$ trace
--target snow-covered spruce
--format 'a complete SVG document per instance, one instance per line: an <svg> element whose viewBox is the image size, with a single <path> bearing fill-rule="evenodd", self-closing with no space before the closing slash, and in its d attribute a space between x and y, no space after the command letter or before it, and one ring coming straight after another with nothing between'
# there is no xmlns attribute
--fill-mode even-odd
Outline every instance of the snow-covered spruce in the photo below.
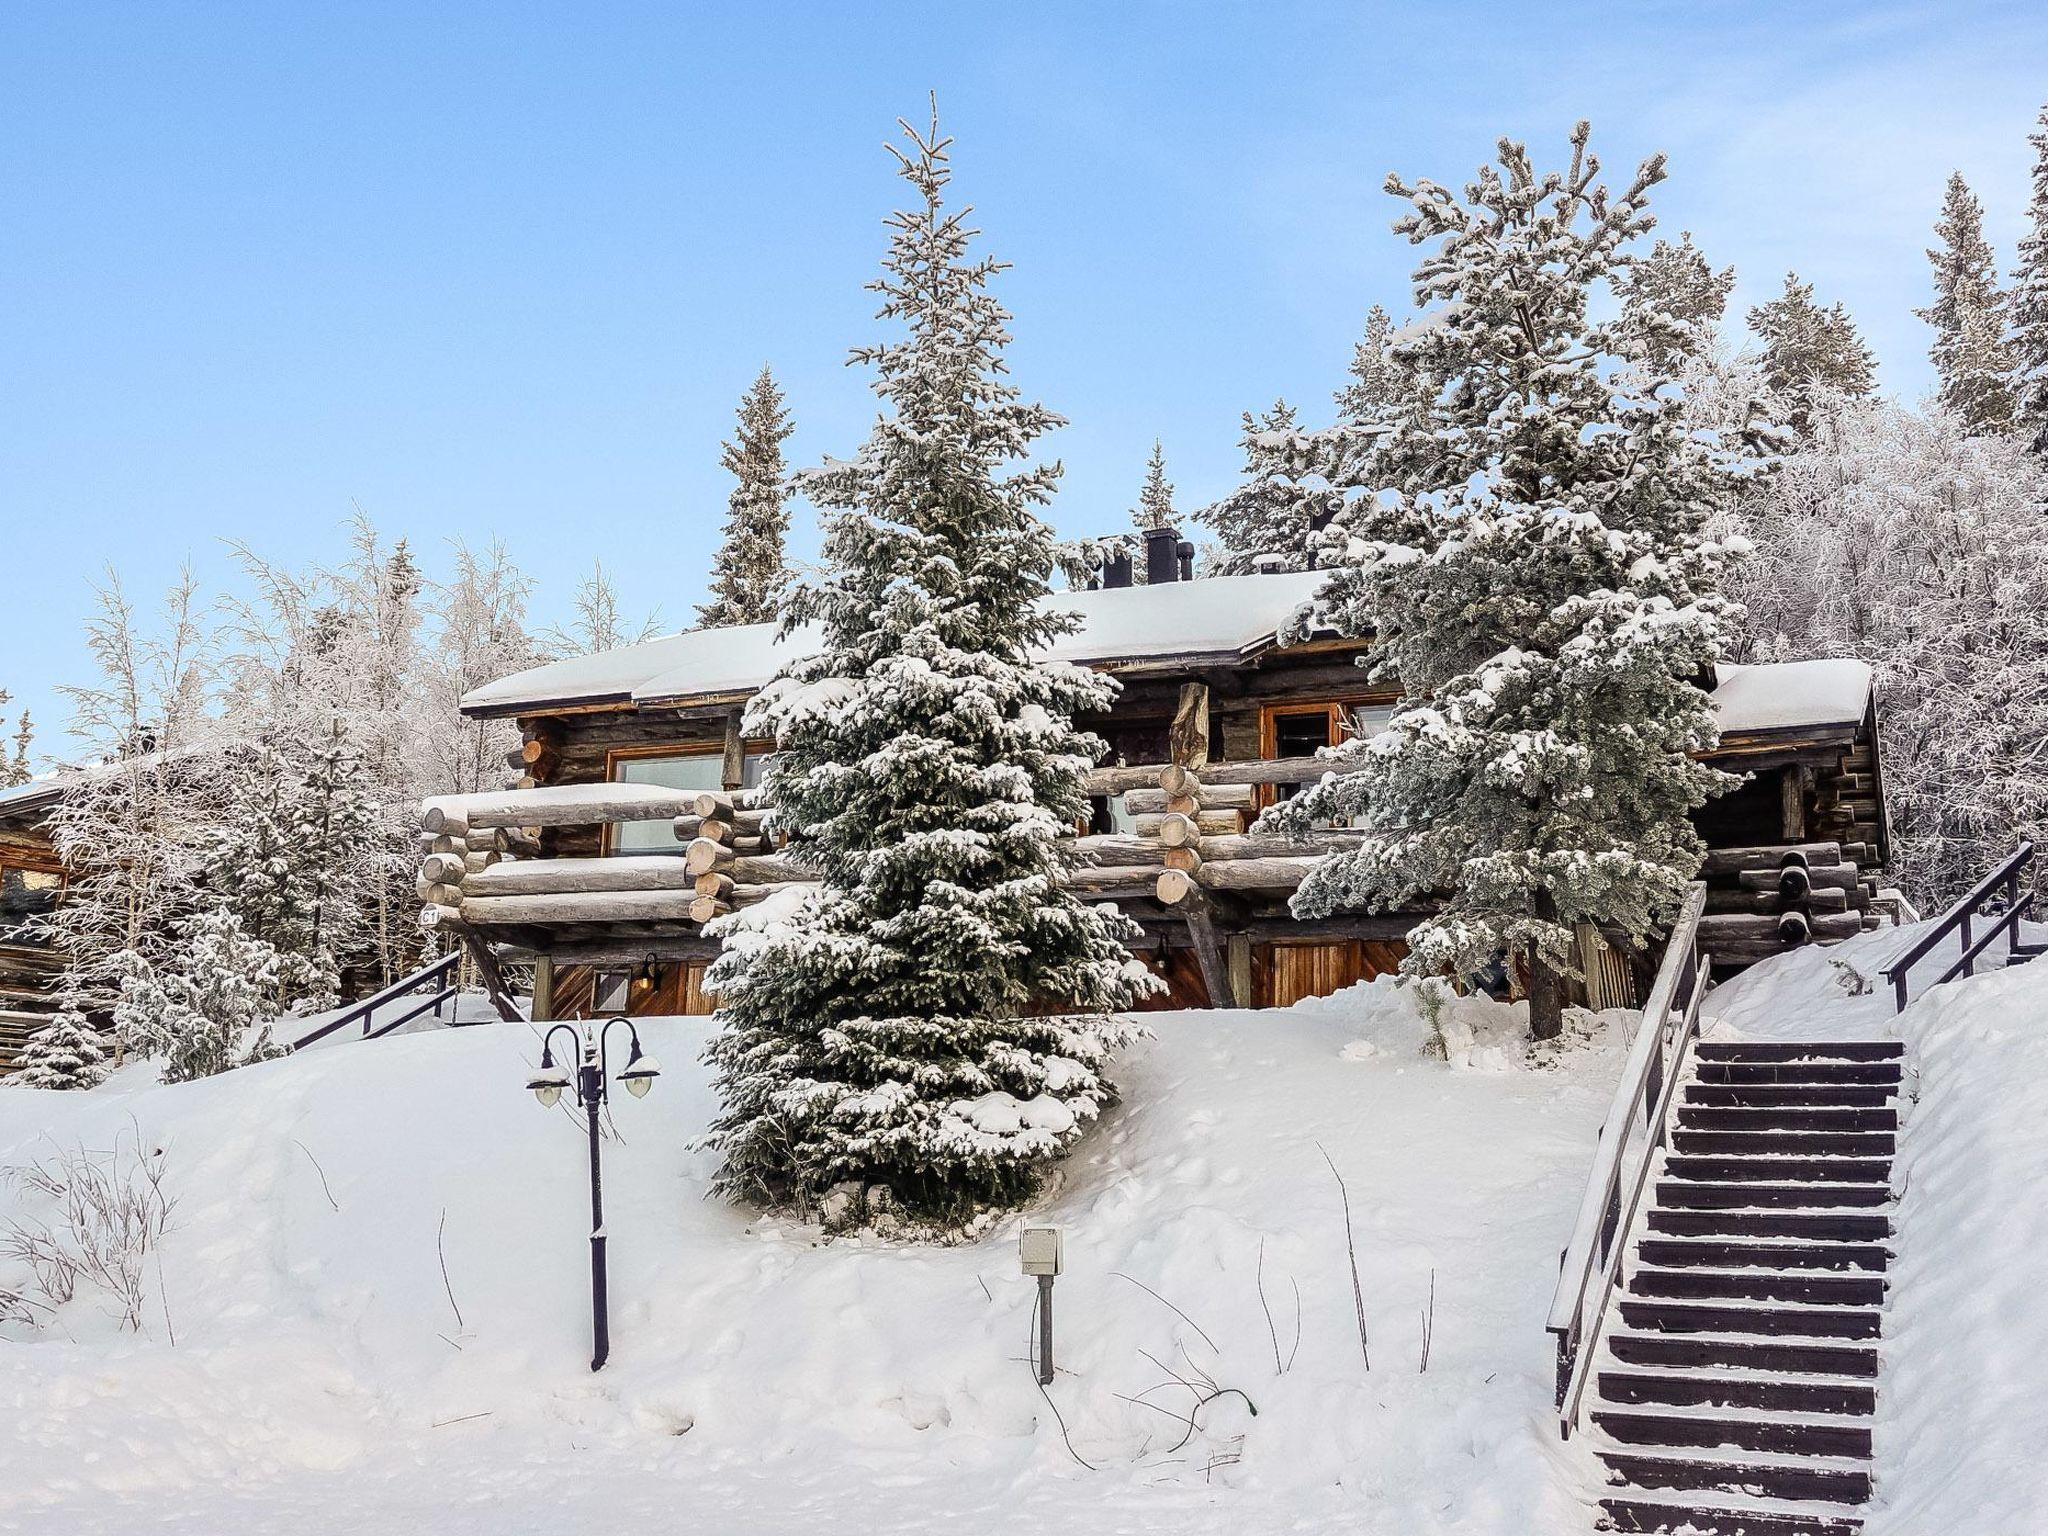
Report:
<svg viewBox="0 0 2048 1536"><path fill-rule="evenodd" d="M789 522L788 499L782 444L793 430L782 393L766 365L739 403L737 436L722 447L721 463L738 481L729 497L729 514L710 580L712 601L697 608L702 627L724 627L769 622L777 617L776 595L787 577L784 545Z"/></svg>
<svg viewBox="0 0 2048 1536"><path fill-rule="evenodd" d="M113 1065L101 1034L76 1005L65 1006L31 1036L16 1060L16 1080L24 1086L48 1089L84 1089L96 1085Z"/></svg>
<svg viewBox="0 0 2048 1536"><path fill-rule="evenodd" d="M247 935L232 913L216 910L200 912L180 926L178 952L168 964L156 968L133 956L114 1011L116 1033L130 1054L162 1058L164 1082L186 1082L283 1054L284 1047L272 1041L269 1020L275 1018L281 982L279 955L273 946Z"/></svg>
<svg viewBox="0 0 2048 1536"><path fill-rule="evenodd" d="M2028 138L2035 153L2027 215L2027 232L2019 242L2017 265L2008 302L2012 330L2010 340L2015 370L2013 385L2016 427L2025 435L2035 453L2048 457L2048 107L2044 107L2039 118L2039 129Z"/></svg>
<svg viewBox="0 0 2048 1536"><path fill-rule="evenodd" d="M1123 947L1133 925L1078 901L1064 886L1073 826L1086 810L1080 778L1101 747L1070 724L1076 711L1105 709L1116 685L1080 668L1029 661L1061 625L1038 606L1054 563L1053 535L1033 510L1049 498L1057 467L1012 467L1059 418L1020 397L1002 365L1008 317L988 288L1001 263L968 255L972 230L941 204L950 165L935 123L896 155L917 199L892 219L879 311L908 334L854 354L875 367L886 412L857 458L805 473L801 483L825 514L825 575L792 593L784 624L820 623L824 650L790 668L753 700L745 729L778 741L764 782L775 820L823 877L815 900L793 897L728 918L727 947L710 975L722 1031L709 1049L724 1106L711 1140L725 1156L718 1187L737 1199L810 1208L834 1185L885 1186L896 1204L924 1221L951 1222L1024 1197L1113 1095L1104 1062L1120 1031L1101 1015L1131 1004L1154 984Z"/></svg>
<svg viewBox="0 0 2048 1536"><path fill-rule="evenodd" d="M373 884L377 818L360 758L343 735L337 719L324 739L308 742L294 733L266 727L256 739L221 754L228 791L222 819L206 843L205 883L211 903L235 915L248 936L271 945L279 954L279 1005L296 1010L332 1006L343 965L359 948L369 929L363 898Z"/></svg>
<svg viewBox="0 0 2048 1536"><path fill-rule="evenodd" d="M2012 387L2013 359L2005 340L2004 298L1997 287L1994 259L1983 232L1982 208L1960 173L1953 173L1947 185L1942 214L1934 228L1941 246L1928 252L1934 271L1935 301L1931 307L1915 312L1936 331L1930 354L1940 380L1940 405L1976 432L2008 431L2014 415Z"/></svg>
<svg viewBox="0 0 2048 1536"><path fill-rule="evenodd" d="M1676 245L1659 238L1646 256L1639 257L1618 275L1615 286L1623 302L1629 327L1642 338L1654 366L1675 371L1681 358L1712 352L1736 274L1732 265L1716 272L1685 231Z"/></svg>
<svg viewBox="0 0 2048 1536"><path fill-rule="evenodd" d="M1407 369L1393 357L1392 345L1396 329L1390 316L1380 305L1373 305L1368 312L1364 335L1355 345L1349 383L1339 389L1333 397L1340 416L1359 425L1368 425L1399 407L1415 385Z"/></svg>
<svg viewBox="0 0 2048 1536"><path fill-rule="evenodd" d="M1798 431L1804 431L1811 403L1817 395L1866 396L1874 392L1876 361L1841 302L1824 309L1815 302L1813 284L1799 282L1796 273L1787 273L1784 294L1748 311L1748 326L1764 344L1763 361L1765 376L1774 394L1784 405L1784 421Z"/></svg>
<svg viewBox="0 0 2048 1536"><path fill-rule="evenodd" d="M1338 500L1311 466L1305 470L1298 455L1290 451L1301 439L1295 407L1280 399L1260 418L1245 412L1242 421L1242 444L1245 454L1244 481L1224 499L1200 511L1200 519L1215 531L1222 548L1216 574L1232 575L1260 571L1295 571L1313 569L1318 562L1321 534L1336 511Z"/></svg>
<svg viewBox="0 0 2048 1536"><path fill-rule="evenodd" d="M1923 415L1888 401L1817 398L1801 450L1786 460L1751 514L1756 556L1735 573L1730 589L1743 605L1740 654L1760 661L1843 654L1867 660L1875 670L1887 802L1901 880L1924 911L1945 907L2021 838L2048 831L2048 664L2048 465L2015 435L1974 433L1962 419L1938 407Z"/></svg>
<svg viewBox="0 0 2048 1536"><path fill-rule="evenodd" d="M1662 157L1646 162L1618 198L1601 185L1580 123L1568 172L1540 175L1512 141L1460 199L1432 182L1387 184L1411 206L1395 228L1429 250L1414 273L1420 320L1400 333L1393 352L1419 383L1405 409L1365 429L1333 428L1297 450L1348 495L1325 539L1334 574L1321 599L1347 632L1375 637L1366 664L1402 684L1407 700L1383 732L1340 752L1335 776L1268 814L1265 827L1297 831L1324 817L1349 818L1368 833L1358 848L1323 860L1292 899L1298 916L1442 904L1411 933L1410 973L1481 977L1505 954L1530 971L1533 1031L1544 1037L1558 1030L1576 923L1601 923L1642 941L1696 871L1703 848L1687 813L1737 781L1694 760L1716 737L1708 699L1697 683L1720 649L1722 567L1736 550L1703 532L1759 464L1749 443L1708 440L1690 430L1679 390L1641 362L1648 348L1625 322L1590 319L1593 290L1626 269L1626 245L1650 227L1645 194L1664 176Z"/></svg>

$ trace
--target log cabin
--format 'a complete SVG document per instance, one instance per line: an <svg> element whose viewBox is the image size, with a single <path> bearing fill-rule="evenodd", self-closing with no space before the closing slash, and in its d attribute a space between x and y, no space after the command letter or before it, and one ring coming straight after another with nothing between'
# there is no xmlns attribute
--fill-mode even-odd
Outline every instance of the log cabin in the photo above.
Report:
<svg viewBox="0 0 2048 1536"><path fill-rule="evenodd" d="M65 886L63 868L46 826L46 817L61 795L64 782L50 777L0 791L0 1076L13 1071L17 1056L29 1037L55 1010L53 996L62 968L62 959L37 932L35 920L53 910Z"/></svg>
<svg viewBox="0 0 2048 1536"><path fill-rule="evenodd" d="M1249 833L1256 812L1328 771L1316 753L1381 726L1398 698L1356 665L1364 642L1330 633L1281 643L1325 578L1318 571L1191 579L1188 547L1169 529L1144 536L1145 583L1133 586L1128 556L1111 556L1096 587L1051 595L1049 605L1081 621L1047 655L1115 675L1123 690L1107 715L1078 722L1107 741L1105 762L1089 776L1094 822L1077 833L1085 861L1074 882L1092 899L1115 901L1144 931L1139 954L1169 982L1156 1006L1282 1006L1395 969L1419 912L1302 921L1286 903L1309 864L1353 835L1334 827L1307 846ZM516 720L520 733L507 792L432 800L423 809L422 921L536 965L535 1017L709 1012L704 973L718 946L703 925L805 880L801 862L769 837L755 790L771 743L742 735L746 700L817 638L762 625L688 632L525 671L473 690L461 706L472 718ZM1740 788L1701 810L1710 911L1702 936L1722 973L1804 943L1833 941L1877 924L1877 880L1889 857L1870 668L1853 660L1722 667L1711 693L1723 736L1710 760L1746 776ZM1591 928L1581 931L1579 997L1601 1007L1635 1002L1647 960Z"/></svg>

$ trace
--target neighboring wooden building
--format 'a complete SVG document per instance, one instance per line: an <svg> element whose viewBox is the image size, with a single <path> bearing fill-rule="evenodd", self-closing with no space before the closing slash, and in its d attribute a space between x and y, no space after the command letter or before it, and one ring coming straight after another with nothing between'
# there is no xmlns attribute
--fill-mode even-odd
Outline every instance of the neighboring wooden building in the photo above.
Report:
<svg viewBox="0 0 2048 1536"><path fill-rule="evenodd" d="M54 909L64 886L63 868L43 823L62 791L59 780L46 779L0 791L0 1076L13 1071L16 1057L30 1035L54 1012L52 993L62 969L62 958L35 933L34 920Z"/></svg>
<svg viewBox="0 0 2048 1536"><path fill-rule="evenodd" d="M428 918L539 959L535 1009L540 1016L710 1011L703 971L717 950L701 923L799 876L788 855L768 846L749 796L771 743L742 739L739 715L747 699L808 643L765 626L692 632L530 670L473 691L464 713L520 723L519 786L503 793L428 803L429 852L420 887ZM1079 722L1107 740L1080 888L1116 902L1145 927L1143 955L1171 984L1162 1008L1227 1000L1264 1008L1328 993L1398 966L1417 913L1296 921L1285 899L1318 852L1244 834L1257 810L1327 771L1313 754L1385 721L1396 700L1356 665L1360 642L1329 636L1285 646L1276 639L1325 579L1316 572L1187 580L1174 535L1153 536L1146 585L1056 594L1050 604L1083 620L1049 655L1117 675L1124 691L1107 717ZM1714 695L1725 739L1713 759L1755 778L1702 814L1713 894L1708 942L1730 967L1799 943L1841 937L1875 921L1870 904L1888 851L1867 667L1850 661L1728 669ZM1631 997L1636 968L1589 931L1580 937L1592 996L1603 1003ZM1338 829L1320 836L1325 850L1347 839Z"/></svg>

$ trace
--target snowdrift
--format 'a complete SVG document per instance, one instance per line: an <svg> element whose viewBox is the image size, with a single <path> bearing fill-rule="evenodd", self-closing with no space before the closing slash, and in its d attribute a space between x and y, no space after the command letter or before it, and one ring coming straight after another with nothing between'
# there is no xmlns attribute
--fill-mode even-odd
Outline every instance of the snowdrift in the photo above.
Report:
<svg viewBox="0 0 2048 1536"><path fill-rule="evenodd" d="M1620 1017L1585 1022L1592 1035L1533 1063L1519 1041L1520 1011L1461 1002L1443 1020L1440 1052L1408 993L1382 981L1284 1012L1159 1014L1117 1073L1125 1093L1032 1215L1067 1226L1055 1383L1042 1395L1028 1366L1032 1286L1016 1272L1013 1220L982 1241L943 1250L841 1239L707 1201L710 1155L693 1148L712 1111L697 1020L642 1022L667 1074L645 1101L620 1098L605 1164L615 1352L603 1374L587 1371L586 1174L578 1122L521 1091L539 1043L527 1026L493 1026L344 1045L173 1089L134 1067L89 1096L0 1088L0 1164L133 1138L162 1155L175 1208L139 1334L83 1294L41 1329L7 1324L9 1433L0 1439L0 1526L83 1533L135 1530L464 1533L1038 1530L1055 1521L1089 1531L1578 1533L1586 1522L1576 1450L1555 1440L1545 1309L1619 1058ZM1335 1164L1348 1186L1372 1360L1362 1359ZM9 1186L0 1216L33 1215L42 1196Z"/></svg>

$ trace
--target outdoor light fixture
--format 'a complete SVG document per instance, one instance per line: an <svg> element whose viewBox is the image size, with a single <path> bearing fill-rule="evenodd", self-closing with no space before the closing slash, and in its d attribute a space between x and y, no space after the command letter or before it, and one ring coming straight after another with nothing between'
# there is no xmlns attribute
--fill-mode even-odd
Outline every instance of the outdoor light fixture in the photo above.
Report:
<svg viewBox="0 0 2048 1536"><path fill-rule="evenodd" d="M1042 1386L1050 1384L1054 1376L1053 1353L1053 1285L1063 1266L1063 1229L1050 1225L1027 1225L1021 1229L1019 1244L1020 1267L1025 1275L1036 1277L1038 1286L1039 1349L1038 1380Z"/></svg>
<svg viewBox="0 0 2048 1536"><path fill-rule="evenodd" d="M627 1018L613 1018L602 1025L559 1023L544 1036L541 1064L526 1083L543 1107L553 1107L567 1090L585 1114L591 1185L592 1371L602 1369L609 1355L606 1237L602 1205L599 1114L607 1099L608 1036L620 1024L627 1028L630 1041L629 1059L617 1078L634 1097L645 1097L660 1067L643 1050L636 1028ZM566 1031L570 1038L569 1052L577 1062L575 1072L556 1064L552 1048L554 1035Z"/></svg>

